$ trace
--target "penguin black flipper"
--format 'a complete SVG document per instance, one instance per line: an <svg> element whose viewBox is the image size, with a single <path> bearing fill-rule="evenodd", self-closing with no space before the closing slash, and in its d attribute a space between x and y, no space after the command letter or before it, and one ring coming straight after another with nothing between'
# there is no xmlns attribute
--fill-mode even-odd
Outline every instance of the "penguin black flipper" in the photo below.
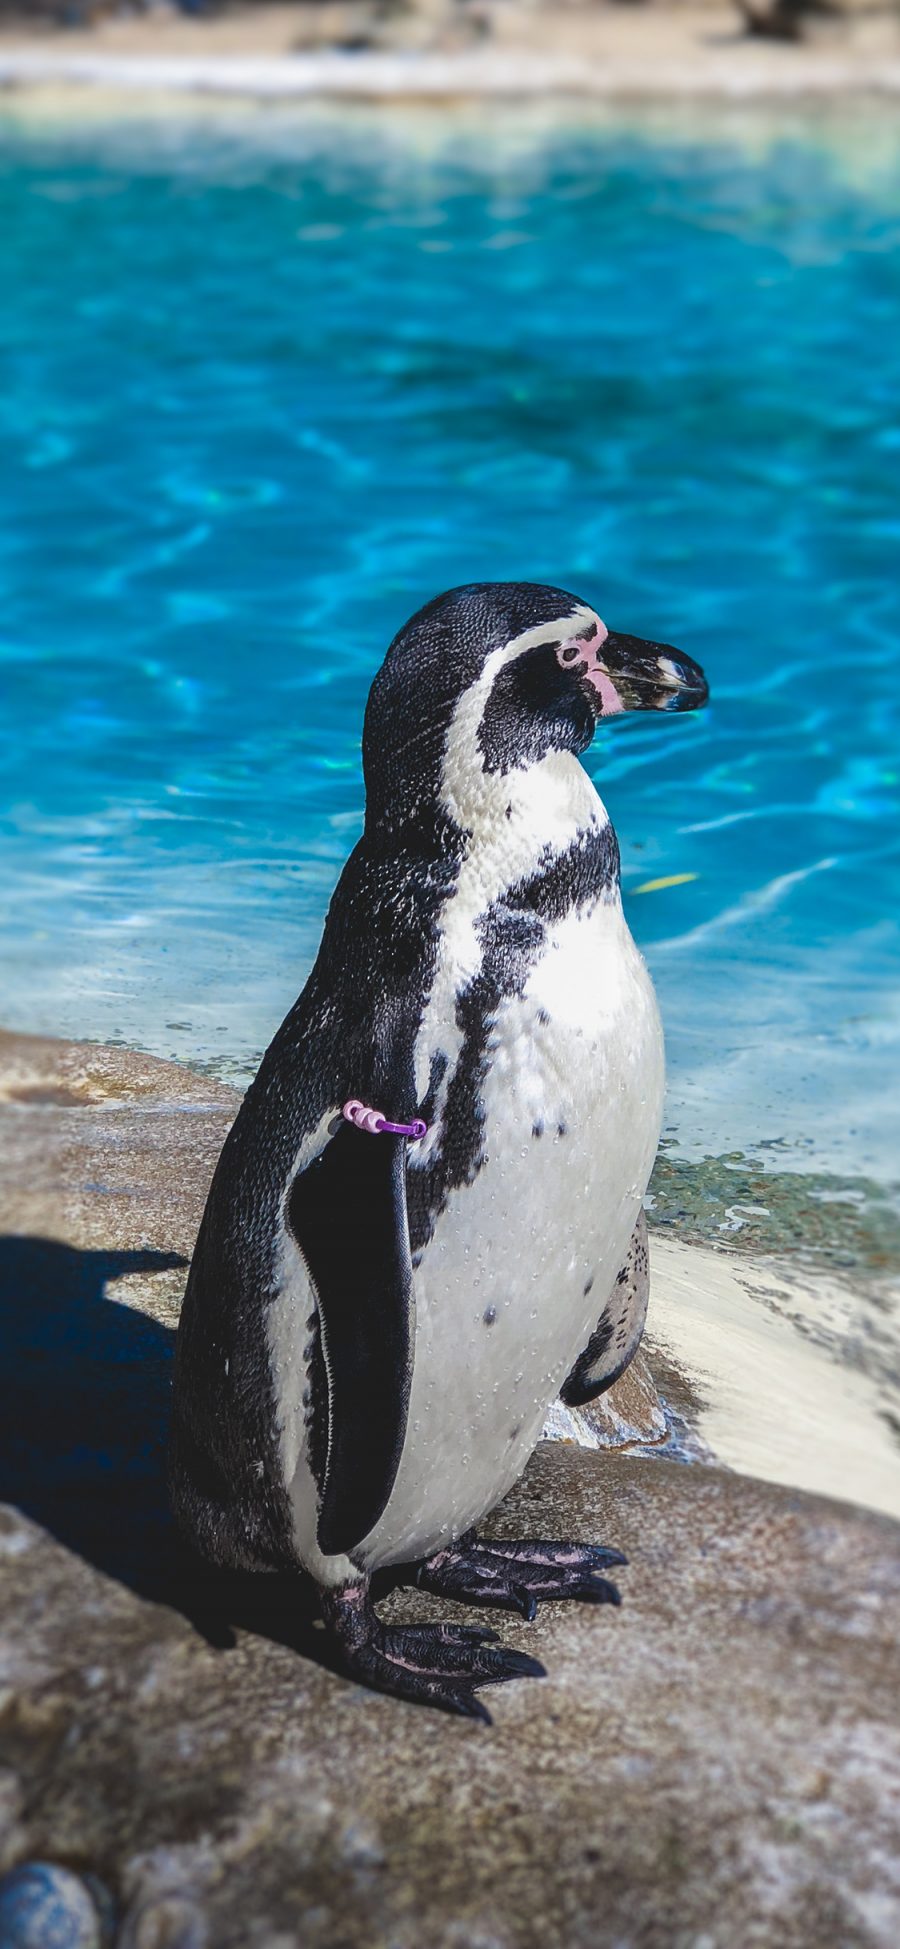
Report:
<svg viewBox="0 0 900 1949"><path fill-rule="evenodd" d="M649 1302L649 1252L646 1214L642 1208L638 1217L625 1262L617 1277L616 1283L589 1341L560 1390L560 1397L564 1404L573 1408L584 1406L607 1391L625 1372L638 1349L643 1333Z"/></svg>
<svg viewBox="0 0 900 1949"><path fill-rule="evenodd" d="M413 1356L414 1294L406 1202L406 1138L384 1134L373 1135L345 1123L313 1162L293 1182L287 1204L288 1223L305 1261L316 1296L328 1394L327 1455L318 1521L318 1545L325 1555L351 1552L383 1515L395 1481L406 1431Z"/></svg>

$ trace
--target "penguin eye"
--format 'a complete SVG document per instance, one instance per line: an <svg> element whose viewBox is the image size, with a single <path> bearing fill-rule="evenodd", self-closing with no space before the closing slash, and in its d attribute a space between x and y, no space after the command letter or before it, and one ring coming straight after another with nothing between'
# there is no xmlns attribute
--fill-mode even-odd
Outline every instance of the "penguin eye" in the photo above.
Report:
<svg viewBox="0 0 900 1949"><path fill-rule="evenodd" d="M577 658L581 652L582 646L572 643L563 646L561 653L561 661L568 664L573 662Z"/></svg>

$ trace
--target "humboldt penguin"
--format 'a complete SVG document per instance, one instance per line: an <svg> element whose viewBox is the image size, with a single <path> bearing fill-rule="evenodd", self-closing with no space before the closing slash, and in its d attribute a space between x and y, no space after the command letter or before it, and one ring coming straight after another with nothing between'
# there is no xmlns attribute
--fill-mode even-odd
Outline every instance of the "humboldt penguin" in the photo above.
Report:
<svg viewBox="0 0 900 1949"><path fill-rule="evenodd" d="M478 1687L544 1669L488 1632L453 1623L386 1626L370 1596L373 1572L400 1565L421 1589L464 1604L505 1606L530 1620L541 1600L620 1601L604 1571L625 1561L618 1551L565 1541L479 1542L475 1526L521 1475L554 1399L581 1404L610 1386L637 1350L646 1308L648 1268L642 1201L657 1148L663 1104L663 1040L652 983L623 916L617 839L604 806L580 762L600 720L631 710L693 710L708 696L702 670L680 650L608 629L591 605L560 589L516 582L460 586L425 605L396 636L371 687L364 722L365 827L336 884L313 972L262 1061L219 1158L194 1254L178 1333L170 1465L172 1506L190 1540L215 1565L309 1573L345 1671L378 1690L488 1720Z"/></svg>

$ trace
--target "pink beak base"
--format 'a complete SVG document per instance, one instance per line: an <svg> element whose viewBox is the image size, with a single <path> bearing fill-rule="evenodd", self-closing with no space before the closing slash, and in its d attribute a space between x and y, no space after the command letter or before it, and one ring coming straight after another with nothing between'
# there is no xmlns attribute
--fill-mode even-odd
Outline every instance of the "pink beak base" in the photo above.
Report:
<svg viewBox="0 0 900 1949"><path fill-rule="evenodd" d="M604 718L623 713L624 707L608 671L599 663L599 653L609 633L607 628L599 619L596 631L591 638L582 637L572 638L559 645L557 653L558 659L563 666L574 672L576 668L570 656L563 654L575 649L585 661L576 673L589 683L601 699L600 716Z"/></svg>

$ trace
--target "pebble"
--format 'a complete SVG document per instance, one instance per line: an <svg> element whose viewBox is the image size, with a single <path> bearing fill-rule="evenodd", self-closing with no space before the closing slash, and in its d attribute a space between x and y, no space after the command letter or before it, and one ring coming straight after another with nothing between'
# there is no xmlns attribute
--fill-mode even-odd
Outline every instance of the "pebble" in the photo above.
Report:
<svg viewBox="0 0 900 1949"><path fill-rule="evenodd" d="M103 1949L103 1932L100 1917L91 1893L83 1881L71 1871L48 1862L30 1861L19 1865L0 1880L0 1949Z"/></svg>

